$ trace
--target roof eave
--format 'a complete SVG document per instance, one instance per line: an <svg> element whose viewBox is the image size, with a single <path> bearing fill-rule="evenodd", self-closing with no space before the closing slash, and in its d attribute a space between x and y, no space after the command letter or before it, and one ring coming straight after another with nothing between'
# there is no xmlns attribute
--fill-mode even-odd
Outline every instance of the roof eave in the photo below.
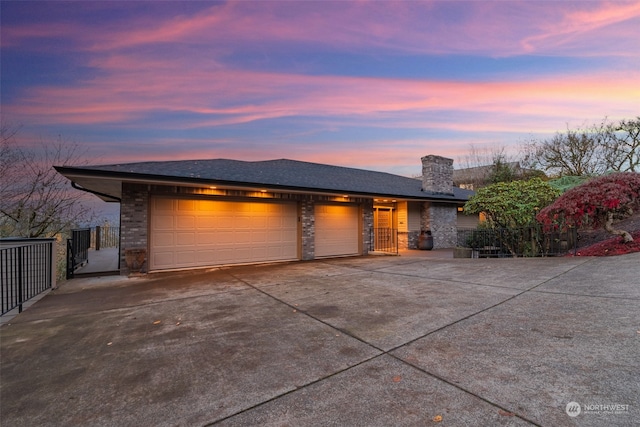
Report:
<svg viewBox="0 0 640 427"><path fill-rule="evenodd" d="M234 190L250 190L254 191L269 190L301 194L315 194L322 195L373 198L392 198L397 200L463 203L467 200L463 198L458 198L454 195L436 194L413 195L403 194L373 193L369 192L353 191L346 189L335 189L300 187L276 184L207 179L196 177L182 177L137 173L99 170L74 167L54 166L57 171L73 182L84 179L99 179L110 181L114 184L123 182L152 185L168 185L209 187L214 186ZM99 192L115 199L121 199L121 185L117 185L118 190L104 191ZM89 190L96 190L80 183L85 188Z"/></svg>

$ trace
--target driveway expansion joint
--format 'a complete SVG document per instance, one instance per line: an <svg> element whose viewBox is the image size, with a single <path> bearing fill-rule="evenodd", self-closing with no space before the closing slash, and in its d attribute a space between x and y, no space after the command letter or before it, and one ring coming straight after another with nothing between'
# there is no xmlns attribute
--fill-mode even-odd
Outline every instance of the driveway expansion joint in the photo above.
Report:
<svg viewBox="0 0 640 427"><path fill-rule="evenodd" d="M542 427L538 424L520 415L516 412L489 400L455 383L415 365L393 354L393 352L423 338L489 310L529 291L527 289L505 300L434 330L421 336L387 350L381 348L343 329L329 323L296 306L289 303L245 281L241 277L234 276L235 279L282 304L338 332L356 340L374 349L380 353L324 376L280 394L262 402L205 425L212 426L260 407L303 389L309 387L336 376L381 357L388 356L403 364L419 371L435 379L451 386L500 410L513 414L513 416L534 426Z"/></svg>
<svg viewBox="0 0 640 427"><path fill-rule="evenodd" d="M340 333L350 337L376 350L380 353L325 376L259 403L222 419L215 421L207 425L214 425L267 404L305 388L329 379L363 364L384 356L388 356L403 364L419 371L435 379L451 386L500 410L510 413L515 417L534 426L541 427L541 425L521 415L516 411L505 407L465 388L454 382L409 362L393 353L400 349L436 333L503 305L530 292L543 292L535 289L573 270L584 264L584 261L572 267L523 290L514 287L490 285L449 279L446 281L472 286L500 288L520 291L495 304L489 306L435 329L392 348L385 350L369 342L310 313L271 294L265 290L259 288L236 276L231 275L237 280L282 304ZM360 272L369 272L415 278L424 278L418 275L385 271L389 267L383 267L375 269L360 268ZM358 273L351 272L330 276L334 278ZM405 264L416 264L424 260L416 260Z"/></svg>
<svg viewBox="0 0 640 427"><path fill-rule="evenodd" d="M440 412L451 425L565 425L572 421L565 412L567 402L627 404L630 410L617 418L584 420L586 425L633 425L640 403L636 393L637 317L637 257L599 259L477 263L462 261L379 259L329 260L278 267L240 267L184 280L179 275L158 279L157 284L87 293L72 289L76 296L48 295L11 328L1 328L3 417L11 425L39 425L46 419L50 424L71 425L80 418L91 424L213 425L268 421L273 425L293 424L298 416L305 424L321 424L325 417L355 417L351 425L366 425L368 419L389 425L407 425L407 416L419 417L423 425ZM164 311L175 314L191 309L194 323L136 323L111 343L112 326L120 311L136 316L154 316ZM469 283L474 274L487 274L484 280L495 284ZM580 339L569 340L573 329L590 331ZM59 406L59 399L67 399L77 397L72 406ZM19 410L39 405L40 411ZM600 281L615 275L615 281ZM616 291L630 296L618 298Z"/></svg>

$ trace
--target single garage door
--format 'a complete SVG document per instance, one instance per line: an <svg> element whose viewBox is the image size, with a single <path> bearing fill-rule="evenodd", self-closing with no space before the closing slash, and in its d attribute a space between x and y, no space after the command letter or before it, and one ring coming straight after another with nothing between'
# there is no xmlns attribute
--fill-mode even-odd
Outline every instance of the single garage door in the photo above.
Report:
<svg viewBox="0 0 640 427"><path fill-rule="evenodd" d="M457 212L457 228L472 228L474 229L478 227L479 223L479 215L467 215L462 212Z"/></svg>
<svg viewBox="0 0 640 427"><path fill-rule="evenodd" d="M297 207L295 203L217 201L200 199L175 199L156 197L151 199L150 237L150 270L157 270L245 263L290 260L297 259Z"/></svg>
<svg viewBox="0 0 640 427"><path fill-rule="evenodd" d="M355 255L359 253L359 239L360 235L359 216L359 207L351 205L343 205L317 204L315 207L315 257L321 257L347 255Z"/></svg>

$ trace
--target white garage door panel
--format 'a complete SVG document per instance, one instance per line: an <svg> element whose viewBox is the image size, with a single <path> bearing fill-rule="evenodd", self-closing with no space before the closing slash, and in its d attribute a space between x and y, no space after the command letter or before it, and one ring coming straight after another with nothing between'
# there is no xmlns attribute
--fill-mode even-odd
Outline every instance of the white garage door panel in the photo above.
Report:
<svg viewBox="0 0 640 427"><path fill-rule="evenodd" d="M174 227L174 220L173 216L167 216L164 211L162 214L157 214L156 219L155 217L156 223L156 229L160 230L163 229L173 229Z"/></svg>
<svg viewBox="0 0 640 427"><path fill-rule="evenodd" d="M176 225L177 229L184 229L193 230L195 226L195 217L190 215L186 216L178 216Z"/></svg>
<svg viewBox="0 0 640 427"><path fill-rule="evenodd" d="M177 200L178 206L179 211L191 212L195 211L197 209L196 205L196 201L193 200L189 200L184 199L180 200Z"/></svg>
<svg viewBox="0 0 640 427"><path fill-rule="evenodd" d="M158 231L155 236L156 244L157 247L161 247L172 246L174 245L174 234L160 231Z"/></svg>
<svg viewBox="0 0 640 427"><path fill-rule="evenodd" d="M173 252L167 252L157 251L154 253L152 253L150 264L163 265L173 264L174 263L173 256Z"/></svg>
<svg viewBox="0 0 640 427"><path fill-rule="evenodd" d="M297 206L292 203L237 202L151 198L150 269L155 270L253 262L288 260L297 259L298 234L297 229Z"/></svg>
<svg viewBox="0 0 640 427"><path fill-rule="evenodd" d="M196 252L192 250L178 250L180 251L176 252L175 259L176 263L181 264L183 264L193 262L194 259L197 259L197 252Z"/></svg>
<svg viewBox="0 0 640 427"><path fill-rule="evenodd" d="M324 205L318 204L315 208L315 253L316 257L346 255L354 255L359 253L359 210L357 206L345 205Z"/></svg>
<svg viewBox="0 0 640 427"><path fill-rule="evenodd" d="M154 208L156 212L165 211L173 212L173 201L169 199L156 199L155 203Z"/></svg>

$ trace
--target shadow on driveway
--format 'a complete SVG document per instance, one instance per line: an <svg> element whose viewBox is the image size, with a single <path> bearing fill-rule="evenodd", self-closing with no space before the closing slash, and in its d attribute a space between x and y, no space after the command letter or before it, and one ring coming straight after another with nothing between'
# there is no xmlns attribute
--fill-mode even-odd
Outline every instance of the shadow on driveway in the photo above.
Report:
<svg viewBox="0 0 640 427"><path fill-rule="evenodd" d="M112 277L76 279L65 283L1 328L1 424L17 426L124 425L362 425L373 426L408 425L455 425L632 426L640 419L640 314L639 253L620 257L470 260L379 256L225 268L179 273L153 274L136 278ZM580 405L581 413L573 418L565 412L570 401Z"/></svg>

